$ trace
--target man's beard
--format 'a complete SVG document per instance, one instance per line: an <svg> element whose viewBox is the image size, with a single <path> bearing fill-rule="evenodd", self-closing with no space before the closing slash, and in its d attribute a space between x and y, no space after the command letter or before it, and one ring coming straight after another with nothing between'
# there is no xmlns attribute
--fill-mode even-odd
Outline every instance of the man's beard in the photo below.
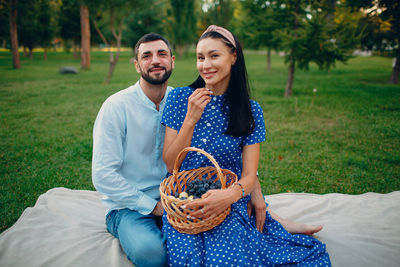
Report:
<svg viewBox="0 0 400 267"><path fill-rule="evenodd" d="M172 69L170 70L166 70L168 69L164 68L165 72L161 77L155 78L150 77L149 73L151 70L151 69L146 73L141 70L141 77L146 81L151 84L155 85L159 85L162 84L167 81L172 73ZM157 68L159 68L158 66Z"/></svg>

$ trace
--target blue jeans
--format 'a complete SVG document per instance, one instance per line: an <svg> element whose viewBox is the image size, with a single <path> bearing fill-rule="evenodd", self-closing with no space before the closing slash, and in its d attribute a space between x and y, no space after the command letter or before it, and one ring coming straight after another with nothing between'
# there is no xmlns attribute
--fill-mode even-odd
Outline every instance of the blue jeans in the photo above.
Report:
<svg viewBox="0 0 400 267"><path fill-rule="evenodd" d="M162 225L162 218L151 214L147 215L143 215L135 211L128 209L124 209L120 210L114 210L108 213L106 217L106 222L107 230L114 236L119 239L121 245L129 260L138 267L147 266L165 266L167 263L165 240L161 231Z"/></svg>

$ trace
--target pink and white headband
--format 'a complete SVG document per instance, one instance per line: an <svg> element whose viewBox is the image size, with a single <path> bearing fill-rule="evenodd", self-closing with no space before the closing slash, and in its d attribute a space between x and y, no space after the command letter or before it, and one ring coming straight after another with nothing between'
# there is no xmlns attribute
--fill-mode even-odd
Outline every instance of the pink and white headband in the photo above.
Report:
<svg viewBox="0 0 400 267"><path fill-rule="evenodd" d="M202 35L203 35L208 32L217 32L227 39L236 49L236 44L233 36L231 32L224 28L219 26L214 25L210 25L203 33Z"/></svg>

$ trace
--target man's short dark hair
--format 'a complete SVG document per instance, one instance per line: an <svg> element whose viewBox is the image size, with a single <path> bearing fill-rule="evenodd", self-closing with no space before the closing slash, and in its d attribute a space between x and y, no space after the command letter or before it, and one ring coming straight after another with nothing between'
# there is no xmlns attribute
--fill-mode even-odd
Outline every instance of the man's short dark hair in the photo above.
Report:
<svg viewBox="0 0 400 267"><path fill-rule="evenodd" d="M138 58L138 52L139 46L143 43L150 42L154 41L161 40L168 46L171 56L172 56L172 50L170 45L167 39L159 34L153 32L146 34L141 37L136 44L134 49L136 61Z"/></svg>

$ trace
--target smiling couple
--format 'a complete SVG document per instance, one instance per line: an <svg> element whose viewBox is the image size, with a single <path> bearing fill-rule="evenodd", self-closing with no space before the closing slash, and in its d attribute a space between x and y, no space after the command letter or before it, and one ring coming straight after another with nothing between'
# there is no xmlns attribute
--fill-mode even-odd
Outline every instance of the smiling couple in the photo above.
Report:
<svg viewBox="0 0 400 267"><path fill-rule="evenodd" d="M153 33L144 35L135 46L135 69L141 76L136 84L109 97L102 106L94 123L93 142L92 178L96 190L104 195L103 201L107 209L106 222L107 230L118 239L129 260L137 266L271 266L295 264L302 266L330 266L330 261L324 244L311 236L323 227L307 225L283 219L271 211L264 200L257 174L260 146L265 139L265 127L262 109L258 103L250 99L245 63L242 48L236 37L228 30L212 24L201 36L196 47L198 78L189 86L172 89L166 85L176 62L168 41L160 35ZM179 233L169 224L160 201L159 184L172 169L176 157L182 149L190 146L201 148L213 156L221 168L231 170L238 175L239 182L227 189L210 190L199 199L187 204L188 208L203 207L190 215L197 218L212 218L231 206L231 212L223 222L212 230L195 235ZM212 163L195 153L189 153L180 168L185 170L208 166Z"/></svg>

